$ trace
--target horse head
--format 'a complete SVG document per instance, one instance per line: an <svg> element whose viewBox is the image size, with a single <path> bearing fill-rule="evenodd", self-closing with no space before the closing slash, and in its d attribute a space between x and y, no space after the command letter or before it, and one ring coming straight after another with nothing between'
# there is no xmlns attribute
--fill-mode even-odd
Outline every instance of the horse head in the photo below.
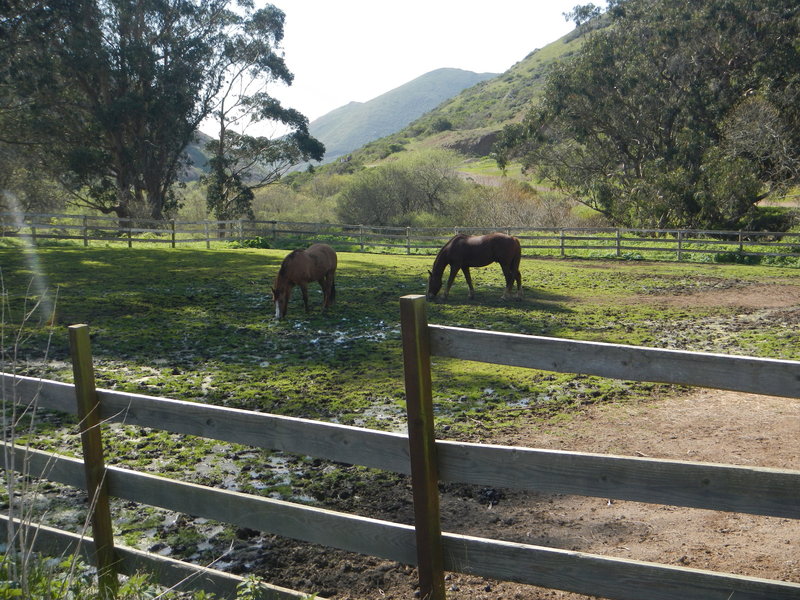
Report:
<svg viewBox="0 0 800 600"><path fill-rule="evenodd" d="M435 275L431 270L428 270L429 275L427 287L426 296L428 300L433 300L439 292L442 286L442 274Z"/></svg>
<svg viewBox="0 0 800 600"><path fill-rule="evenodd" d="M291 289L286 286L272 287L272 297L275 307L275 319L281 319L287 314L288 303Z"/></svg>

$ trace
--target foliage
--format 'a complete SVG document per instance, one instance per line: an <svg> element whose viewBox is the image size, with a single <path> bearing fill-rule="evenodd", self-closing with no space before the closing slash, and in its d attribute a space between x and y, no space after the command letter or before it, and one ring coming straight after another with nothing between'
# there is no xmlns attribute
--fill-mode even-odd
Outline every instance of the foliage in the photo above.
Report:
<svg viewBox="0 0 800 600"><path fill-rule="evenodd" d="M253 207L254 191L275 182L290 168L298 163L310 160L321 160L325 148L305 131L306 124L301 124L301 130L274 141L266 137L252 137L225 130L220 139L210 142L208 146L213 156L210 161L210 173L201 180L207 185L207 209L217 220L229 220L243 217L254 218Z"/></svg>
<svg viewBox="0 0 800 600"><path fill-rule="evenodd" d="M800 8L788 0L753 3L743 0L718 0L702 3L676 3L665 0L619 0L610 9L612 26L589 35L577 55L552 67L542 98L522 123L505 128L498 147L498 158L502 165L517 155L554 183L619 224L633 226L711 228L732 228L748 217L757 201L796 179L800 168L800 109L794 100L800 90L800 79L794 67L799 60Z"/></svg>
<svg viewBox="0 0 800 600"><path fill-rule="evenodd" d="M459 188L459 181L454 168L457 160L453 153L441 150L431 150L359 172L342 191L338 203L338 216L346 223L373 225L397 225L408 224L415 213L442 213L446 207L450 194Z"/></svg>
<svg viewBox="0 0 800 600"><path fill-rule="evenodd" d="M555 227L576 226L578 219L572 215L573 202L562 195L552 192L538 192L529 185L512 180L505 180L500 186L471 186L463 196L464 200L463 213L460 221L471 226L500 227Z"/></svg>
<svg viewBox="0 0 800 600"><path fill-rule="evenodd" d="M149 216L157 219L176 210L178 203L174 184L185 166L185 148L194 138L198 126L211 112L224 113L229 90L223 85L236 80L235 69L254 70L288 82L291 77L278 54L262 51L282 36L283 13L271 5L255 11L249 0L150 0L143 2L82 0L78 2L49 2L34 4L14 1L3 5L0 37L10 50L0 54L0 114L5 130L15 132L4 141L26 147L40 166L71 190L77 203L121 217ZM243 110L267 118L305 122L299 112L280 109L269 97L259 93L244 97ZM308 149L306 137L298 147Z"/></svg>
<svg viewBox="0 0 800 600"><path fill-rule="evenodd" d="M16 211L36 213L49 213L62 211L68 199L63 189L55 182L42 176L35 163L29 155L17 152L13 146L0 144L0 163L3 167L0 171L0 212L7 211Z"/></svg>
<svg viewBox="0 0 800 600"><path fill-rule="evenodd" d="M601 9L590 2L589 4L583 5L576 5L572 11L563 13L564 19L573 21L576 27L577 28L590 21L599 17L601 13Z"/></svg>
<svg viewBox="0 0 800 600"><path fill-rule="evenodd" d="M272 247L270 240L262 236L256 236L256 237L244 239L236 242L231 242L230 246L233 248L247 248L268 249Z"/></svg>
<svg viewBox="0 0 800 600"><path fill-rule="evenodd" d="M13 600L29 598L39 600L101 600L94 575L94 570L81 556L70 555L59 558L51 558L38 554L33 554L27 564L27 577L30 585L24 591L13 578L14 569L10 568L15 561L19 560L19 555L3 554L0 558L0 600ZM179 592L161 587L155 584L152 577L144 573L138 573L128 577L124 577L115 596L116 600L215 600L217 595L200 590ZM235 600L256 600L262 596L262 580L251 575L238 584Z"/></svg>
<svg viewBox="0 0 800 600"><path fill-rule="evenodd" d="M283 37L284 14L271 4L242 20L240 31L231 35L223 53L222 84L212 115L218 127L218 138L207 143L206 148L210 153L210 172L203 178L207 188L208 211L217 219L226 220L252 216L253 190L274 182L293 165L310 160L322 160L324 146L308 134L308 119L295 110L285 108L266 91L267 85L277 80L289 86L293 78L278 50ZM263 136L253 136L246 133L249 126L266 120L278 122L290 130L288 134L273 140Z"/></svg>
<svg viewBox="0 0 800 600"><path fill-rule="evenodd" d="M86 205L123 217L145 212L158 217L175 206L171 187L181 166L180 155L206 111L200 99L206 71L215 57L209 28L221 27L225 18L215 3L195 4L187 0L165 3L120 1L100 4L88 0L74 3L43 3L41 11L23 10L15 15L21 34L8 57L7 84L14 89L8 100L24 107L14 117L21 140L33 141L42 165L72 189ZM44 18L54 33L35 39Z"/></svg>
<svg viewBox="0 0 800 600"><path fill-rule="evenodd" d="M439 132L448 131L453 129L453 125L451 121L444 117L438 117L431 125L431 130L438 133Z"/></svg>

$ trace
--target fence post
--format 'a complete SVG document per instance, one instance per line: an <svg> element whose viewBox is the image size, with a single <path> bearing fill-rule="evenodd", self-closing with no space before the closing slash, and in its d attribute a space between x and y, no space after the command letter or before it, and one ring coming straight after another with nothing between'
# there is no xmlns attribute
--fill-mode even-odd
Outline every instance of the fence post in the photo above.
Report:
<svg viewBox="0 0 800 600"><path fill-rule="evenodd" d="M91 509L92 534L95 547L95 557L98 574L98 581L101 597L110 600L116 596L118 581L114 565L116 561L115 555L112 525L100 427L100 407L96 392L92 360L88 325L81 324L68 327L78 414L80 426L87 491Z"/></svg>
<svg viewBox="0 0 800 600"><path fill-rule="evenodd" d="M682 260L682 250L683 234L683 230L678 230L677 235L677 260L680 261Z"/></svg>
<svg viewBox="0 0 800 600"><path fill-rule="evenodd" d="M364 249L364 240L363 225L359 225L359 233L360 249L363 253Z"/></svg>
<svg viewBox="0 0 800 600"><path fill-rule="evenodd" d="M561 258L565 257L565 233L564 229L560 229L560 246Z"/></svg>
<svg viewBox="0 0 800 600"><path fill-rule="evenodd" d="M742 230L739 230L738 233L739 253L743 253L743 234Z"/></svg>
<svg viewBox="0 0 800 600"><path fill-rule="evenodd" d="M171 219L170 226L171 224L171 247L174 248L176 247L176 226L175 219Z"/></svg>
<svg viewBox="0 0 800 600"><path fill-rule="evenodd" d="M430 349L425 295L408 295L400 299L402 339L412 485L415 519L416 542L420 588L420 597L424 600L445 600L444 567L441 533L438 482L438 468L435 443L430 364Z"/></svg>
<svg viewBox="0 0 800 600"><path fill-rule="evenodd" d="M411 253L411 227L406 227L406 231L407 253L409 256Z"/></svg>
<svg viewBox="0 0 800 600"><path fill-rule="evenodd" d="M128 247L132 249L132 227L129 223L127 230L128 238Z"/></svg>
<svg viewBox="0 0 800 600"><path fill-rule="evenodd" d="M272 237L273 241L277 239L277 223L274 219L271 223L272 227Z"/></svg>
<svg viewBox="0 0 800 600"><path fill-rule="evenodd" d="M619 257L621 256L621 233L619 228L617 228L616 231L616 256Z"/></svg>
<svg viewBox="0 0 800 600"><path fill-rule="evenodd" d="M207 220L204 224L205 228L205 234L206 248L210 250L210 232L209 223Z"/></svg>
<svg viewBox="0 0 800 600"><path fill-rule="evenodd" d="M89 243L88 230L88 219L86 215L84 215L82 220L83 222L83 237L84 247L88 247Z"/></svg>

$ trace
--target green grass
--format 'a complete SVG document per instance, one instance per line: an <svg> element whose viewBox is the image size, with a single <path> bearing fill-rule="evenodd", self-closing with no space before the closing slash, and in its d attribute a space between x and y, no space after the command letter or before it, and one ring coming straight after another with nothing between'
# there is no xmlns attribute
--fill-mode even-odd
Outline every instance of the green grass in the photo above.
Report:
<svg viewBox="0 0 800 600"><path fill-rule="evenodd" d="M371 410L377 404L401 416L404 398L400 344L398 298L405 294L424 293L429 257L340 253L336 305L326 316L320 312L321 295L316 284L311 287L311 312L305 315L296 289L286 321L274 322L270 286L285 251L245 249L234 250L138 249L45 247L31 256L12 248L0 249L3 278L12 306L21 304L25 295L35 295L34 279L57 296L57 324L52 333L48 363L38 364L50 332L44 320L28 325L22 355L29 373L67 381L71 379L66 331L67 324L90 324L98 386L202 402L375 427L391 427L394 423ZM478 297L470 303L462 276L458 277L449 302L429 304L430 321L443 324L582 339L661 346L669 342L653 334L677 322L724 317L724 310L695 307L676 309L631 301L634 296L713 289L725 282L795 280L796 270L735 265L704 265L597 261L524 260L522 267L526 295L522 301L501 301L502 275L497 267L474 270ZM487 401L490 406L515 405L534 391L527 387L532 375L524 371L467 364L437 367L437 394L445 403L462 397L483 398L482 389L507 390ZM741 334L740 353L797 353L774 341L788 332L768 328ZM445 422L468 408L456 401L441 417ZM686 340L686 348L705 349L699 341Z"/></svg>
<svg viewBox="0 0 800 600"><path fill-rule="evenodd" d="M292 298L287 319L275 322L270 287L286 249L174 249L47 246L28 252L16 247L0 248L0 271L5 303L3 338L4 365L16 363L19 373L71 382L67 324L89 323L98 387L390 430L404 429L404 390L399 320L399 297L424 292L432 257L339 252L336 305L322 315L319 287L310 287L311 312L304 313L298 290ZM430 323L568 338L794 359L800 359L800 334L791 312L762 315L755 309L646 301L649 297L703 292L731 294L748 285L797 285L797 269L729 264L650 263L644 261L527 259L521 265L525 294L522 300L501 300L503 277L497 266L473 270L477 298L470 302L463 277L457 279L448 301L428 303ZM664 386L537 371L435 358L433 378L437 436L454 439L483 439L514 428L539 427L567 419L591 404L640 402L672 390ZM343 486L356 497L361 486L391 484L398 476L355 467L331 469L327 462L128 426L112 425L104 429L107 462L198 483L302 502L322 503ZM114 502L115 534L130 544L163 542L182 555L213 559L197 531L184 533L160 511ZM80 455L74 419L59 414L36 414L34 433L20 440L40 448ZM70 529L76 518L75 494L60 494L50 500L47 524ZM236 539L231 525L193 524L221 541ZM32 311L44 291L47 301ZM50 304L55 305L55 324L51 323Z"/></svg>
<svg viewBox="0 0 800 600"><path fill-rule="evenodd" d="M285 321L275 322L269 289L286 250L43 247L30 254L15 248L0 248L0 263L10 311L6 315L9 332L43 288L56 298L54 327L43 314L26 322L15 360L24 373L68 382L72 380L66 325L86 322L90 327L98 387L388 430L404 429L404 389L399 321L399 297L424 293L431 257L339 253L336 306L323 315L319 286L310 286L311 311L306 315L296 289ZM798 282L796 269L739 265L569 260L523 260L524 300L501 300L502 274L497 266L473 270L477 299L469 301L463 277L458 277L448 301L428 304L430 323L588 340L796 359L800 357L800 333L782 319L762 319L743 325L735 308L661 305L639 300L648 296L732 288L749 284ZM514 427L569 415L590 403L632 401L660 393L660 386L436 359L433 376L437 423L441 437L469 438L477 430ZM252 482L226 470L226 460L209 441L185 444L182 436L115 426L108 430L109 461L173 477L184 476L182 465L196 465L212 455L201 474L190 470L187 477L216 486L225 480L266 495L307 496L307 481L277 481L267 474ZM37 447L79 453L67 416L39 417L35 434ZM270 455L233 449L241 468L257 470Z"/></svg>

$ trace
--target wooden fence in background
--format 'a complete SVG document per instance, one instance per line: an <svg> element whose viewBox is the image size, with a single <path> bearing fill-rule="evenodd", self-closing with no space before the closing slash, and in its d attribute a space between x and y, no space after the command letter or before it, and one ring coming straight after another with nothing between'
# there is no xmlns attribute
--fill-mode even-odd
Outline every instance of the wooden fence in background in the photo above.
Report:
<svg viewBox="0 0 800 600"><path fill-rule="evenodd" d="M0 236L21 237L34 242L60 240L77 242L87 246L94 242L121 244L159 244L174 247L191 243L211 247L212 243L236 241L259 238L275 245L323 240L342 250L397 252L412 254L434 254L455 233L486 233L492 231L502 231L520 238L524 256L582 256L639 257L684 260L694 255L714 256L728 254L744 257L783 257L800 258L800 233L744 231L679 230L607 228L451 227L445 228L389 227L303 222L237 220L233 221L187 221L179 220L153 221L138 219L125 222L113 217L54 214L0 213Z"/></svg>
<svg viewBox="0 0 800 600"><path fill-rule="evenodd" d="M614 378L690 385L800 398L800 362L637 347L428 325L424 296L406 296L400 302L409 431L406 435L94 388L88 349L88 327L70 329L76 385L2 374L3 394L18 404L76 414L94 413L94 418L332 460L412 475L415 527L188 483L116 467L103 467L101 477L90 473L100 460L89 439L84 442L84 461L6 444L6 453L29 474L115 497L229 523L282 536L419 566L421 598L444 600L444 570L621 600L787 600L800 598L800 583L763 579L440 532L438 484L439 480L550 493L572 494L800 519L800 471L475 444L434 440L430 357L438 356L559 372L580 373ZM115 545L112 565L98 565L100 572L154 572L162 584L202 588L231 597L239 577ZM97 551L96 545L113 546L113 538L97 542L43 527L37 539L74 552L79 542ZM264 585L261 598L277 599L298 598L301 593ZM100 431L84 418L81 426L83 439ZM77 408L76 397L94 399L94 407ZM2 527L26 525L3 518Z"/></svg>

